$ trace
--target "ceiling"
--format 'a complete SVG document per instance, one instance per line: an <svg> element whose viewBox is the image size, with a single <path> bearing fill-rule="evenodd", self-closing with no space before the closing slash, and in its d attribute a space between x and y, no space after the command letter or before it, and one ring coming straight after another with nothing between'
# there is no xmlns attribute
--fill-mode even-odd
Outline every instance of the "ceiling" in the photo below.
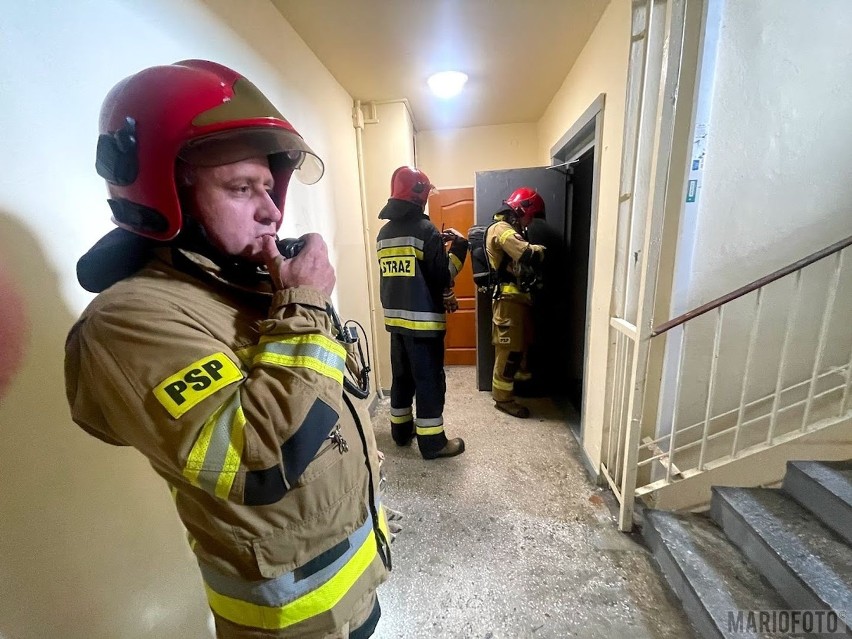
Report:
<svg viewBox="0 0 852 639"><path fill-rule="evenodd" d="M408 99L417 130L440 129L503 124L537 122L563 82L610 0L271 0L338 82L355 98L363 101ZM461 70L470 77L463 93L447 101L432 96L425 81L430 74L444 70Z"/></svg>

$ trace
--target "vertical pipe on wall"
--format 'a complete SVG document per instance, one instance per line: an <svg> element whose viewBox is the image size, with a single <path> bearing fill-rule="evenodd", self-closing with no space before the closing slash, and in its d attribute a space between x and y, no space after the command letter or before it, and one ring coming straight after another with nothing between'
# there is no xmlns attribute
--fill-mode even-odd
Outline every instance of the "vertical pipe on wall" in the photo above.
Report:
<svg viewBox="0 0 852 639"><path fill-rule="evenodd" d="M378 343L377 323L374 290L374 266L371 257L372 239L369 234L369 227L366 194L366 183L363 147L363 138L364 120L360 100L355 100L353 110L353 124L356 135L356 152L357 158L361 213L367 276L367 286L370 314L370 327L372 346L371 362L374 367L373 376L377 395L380 399L384 398L380 382L381 377L379 373L380 362L375 349Z"/></svg>

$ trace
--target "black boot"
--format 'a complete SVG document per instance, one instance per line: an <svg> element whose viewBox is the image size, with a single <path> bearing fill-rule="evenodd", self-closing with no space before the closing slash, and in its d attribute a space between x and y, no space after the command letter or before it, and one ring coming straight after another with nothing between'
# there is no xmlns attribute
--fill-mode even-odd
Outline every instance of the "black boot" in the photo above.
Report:
<svg viewBox="0 0 852 639"><path fill-rule="evenodd" d="M412 441L415 435L415 429L413 420L398 424L396 423L391 423L392 437L397 446L403 447L408 446Z"/></svg>
<svg viewBox="0 0 852 639"><path fill-rule="evenodd" d="M507 401L495 401L495 407L502 412L506 413L514 417L521 418L525 418L529 417L530 413L529 409L513 400Z"/></svg>
<svg viewBox="0 0 852 639"><path fill-rule="evenodd" d="M443 447L438 449L431 449L431 447L426 446L418 439L421 454L425 460L430 460L448 457L453 457L462 454L465 450L465 444L463 439L459 438L454 438L446 441Z"/></svg>

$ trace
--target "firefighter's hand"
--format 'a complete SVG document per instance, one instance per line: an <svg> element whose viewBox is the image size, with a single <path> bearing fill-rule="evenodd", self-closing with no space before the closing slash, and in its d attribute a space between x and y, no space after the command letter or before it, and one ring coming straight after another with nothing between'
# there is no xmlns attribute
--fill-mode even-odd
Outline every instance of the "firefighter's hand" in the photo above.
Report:
<svg viewBox="0 0 852 639"><path fill-rule="evenodd" d="M443 296L443 302L446 313L452 313L458 310L459 306L457 299L453 290L451 289L445 289Z"/></svg>
<svg viewBox="0 0 852 639"><path fill-rule="evenodd" d="M335 270L329 261L327 247L321 236L315 233L311 233L300 237L306 242L304 247L293 259L284 259L278 250L273 236L264 236L263 241L263 259L272 279L274 287L278 290L300 286L313 288L322 292L326 295L330 295L336 282Z"/></svg>
<svg viewBox="0 0 852 639"><path fill-rule="evenodd" d="M442 234L446 240L451 240L457 238L465 239L464 235L455 229L451 227L452 228L443 229Z"/></svg>

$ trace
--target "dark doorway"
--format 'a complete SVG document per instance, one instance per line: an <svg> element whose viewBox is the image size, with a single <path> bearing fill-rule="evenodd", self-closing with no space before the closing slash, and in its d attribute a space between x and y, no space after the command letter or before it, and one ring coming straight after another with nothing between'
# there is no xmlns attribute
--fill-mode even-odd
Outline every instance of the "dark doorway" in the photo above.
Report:
<svg viewBox="0 0 852 639"><path fill-rule="evenodd" d="M515 387L517 395L551 397L564 411L566 421L582 444L583 434L583 407L589 315L588 303L593 276L595 217L605 96L601 93L566 134L551 148L552 166L476 173L475 200L476 224L487 224L506 198L517 186L533 186L546 201L546 218L534 222L527 231L530 241L547 246L544 289L536 292L533 311L537 341L529 353L533 382L525 387L517 381ZM493 362L493 348L491 344L491 299L478 292L476 300L477 340L477 388L490 391Z"/></svg>
<svg viewBox="0 0 852 639"><path fill-rule="evenodd" d="M556 247L565 247L566 209L566 196L567 190L565 173L543 167L477 172L475 184L475 214L476 224L490 224L494 213L502 209L504 200L518 187L531 186L544 198L548 233L553 236L552 245ZM527 389L527 394L549 395L549 388L540 386L545 383L549 386L556 378L564 377L565 353L561 351L566 347L565 341L551 337L551 329L536 327L536 342L529 354L529 362L535 386ZM487 294L477 293L476 304L477 351L477 389L490 392L491 387L494 352L491 339L492 300ZM545 288L538 297L547 305L568 295L567 283L564 275L545 280ZM541 317L553 318L554 314L542 311Z"/></svg>
<svg viewBox="0 0 852 639"><path fill-rule="evenodd" d="M569 190L569 214L566 218L568 245L566 271L569 284L567 321L565 338L568 343L567 382L565 388L568 400L579 414L582 408L586 335L588 316L587 300L588 296L593 188L595 150L594 146L583 153L571 166L573 170Z"/></svg>

